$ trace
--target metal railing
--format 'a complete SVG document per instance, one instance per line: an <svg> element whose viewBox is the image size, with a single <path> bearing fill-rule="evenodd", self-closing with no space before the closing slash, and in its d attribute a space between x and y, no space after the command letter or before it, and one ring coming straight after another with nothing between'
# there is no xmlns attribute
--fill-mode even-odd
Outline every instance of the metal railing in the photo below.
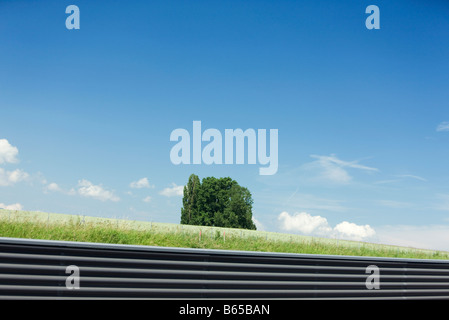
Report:
<svg viewBox="0 0 449 320"><path fill-rule="evenodd" d="M275 253L139 246L6 238L0 238L0 299L221 299L449 299L449 260L431 260L388 258Z"/></svg>

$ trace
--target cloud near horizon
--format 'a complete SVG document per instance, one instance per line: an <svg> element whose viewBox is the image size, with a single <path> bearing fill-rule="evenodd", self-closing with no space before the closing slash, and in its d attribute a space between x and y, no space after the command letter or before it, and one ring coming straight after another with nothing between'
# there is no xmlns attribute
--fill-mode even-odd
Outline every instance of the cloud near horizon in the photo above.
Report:
<svg viewBox="0 0 449 320"><path fill-rule="evenodd" d="M12 205L7 205L3 203L0 203L0 209L13 210L17 210L19 211L23 209L23 207L20 203L10 204Z"/></svg>
<svg viewBox="0 0 449 320"><path fill-rule="evenodd" d="M445 224L439 225L423 225L419 226L413 225L388 225L377 228L377 235L380 243L392 245L409 247L414 248L449 251L449 225Z"/></svg>
<svg viewBox="0 0 449 320"><path fill-rule="evenodd" d="M326 218L319 216L313 216L305 212L296 213L292 215L285 211L277 217L281 224L281 229L291 232L298 232L305 235L309 235L325 237L359 241L364 241L369 239L373 239L376 234L375 230L368 225L359 225L350 222L344 221L338 224L333 229L329 224Z"/></svg>

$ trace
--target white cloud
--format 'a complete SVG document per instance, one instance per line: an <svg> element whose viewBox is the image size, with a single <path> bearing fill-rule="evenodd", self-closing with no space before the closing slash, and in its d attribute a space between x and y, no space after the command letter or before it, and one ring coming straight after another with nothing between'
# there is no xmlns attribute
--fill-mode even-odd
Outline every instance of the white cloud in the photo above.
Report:
<svg viewBox="0 0 449 320"><path fill-rule="evenodd" d="M172 187L168 187L164 189L160 192L160 194L167 197L182 196L183 196L183 192L184 186L179 186L174 183L172 183Z"/></svg>
<svg viewBox="0 0 449 320"><path fill-rule="evenodd" d="M102 186L98 185L94 185L89 181L84 179L78 182L78 194L85 197L90 197L98 200L105 201L111 201L116 202L120 200L121 199L112 192L104 189Z"/></svg>
<svg viewBox="0 0 449 320"><path fill-rule="evenodd" d="M7 171L0 167L0 186L10 186L21 181L26 180L30 175L21 169L17 169L13 171ZM0 139L0 164L7 163L14 163L18 162L17 156L18 154L18 149L10 144L7 139Z"/></svg>
<svg viewBox="0 0 449 320"><path fill-rule="evenodd" d="M346 221L343 221L335 226L333 230L337 238L339 238L358 241L362 241L374 237L376 233L373 228L368 225L356 225L355 223L351 223Z"/></svg>
<svg viewBox="0 0 449 320"><path fill-rule="evenodd" d="M23 171L24 170L17 169L13 171L7 171L2 168L0 168L0 186L9 186L21 181L26 180L29 176L29 174Z"/></svg>
<svg viewBox="0 0 449 320"><path fill-rule="evenodd" d="M296 213L292 216L287 212L284 211L279 215L278 220L280 220L282 224L282 228L287 231L291 231L298 232L308 235L314 234L323 236L327 235L331 233L332 229L329 225L327 219L320 216L313 216L305 212Z"/></svg>
<svg viewBox="0 0 449 320"><path fill-rule="evenodd" d="M363 241L374 237L376 233L375 233L374 229L367 225L362 226L357 224L344 221L338 224L333 228L329 224L326 218L319 216L313 216L305 212L297 213L291 215L287 212L283 211L278 217L281 222L281 228L286 231L293 232L298 232L307 235L311 235L325 237L334 237L342 239L359 241Z"/></svg>
<svg viewBox="0 0 449 320"><path fill-rule="evenodd" d="M8 172L8 178L10 182L15 183L22 181L29 177L28 173L24 172L23 170L17 169L11 172Z"/></svg>
<svg viewBox="0 0 449 320"><path fill-rule="evenodd" d="M10 144L7 139L0 139L0 164L7 163L14 163L18 162L17 156L18 154L18 149Z"/></svg>
<svg viewBox="0 0 449 320"><path fill-rule="evenodd" d="M62 189L58 186L59 185L55 183L51 183L49 184L45 187L45 191L60 192L62 192Z"/></svg>
<svg viewBox="0 0 449 320"><path fill-rule="evenodd" d="M0 203L0 209L13 210L22 210L23 208L23 206L19 203L17 203L9 205L5 205L4 203Z"/></svg>
<svg viewBox="0 0 449 320"><path fill-rule="evenodd" d="M445 121L447 122L442 122L437 126L436 131L439 132L449 131L449 122Z"/></svg>
<svg viewBox="0 0 449 320"><path fill-rule="evenodd" d="M148 178L145 177L137 181L131 182L130 185L131 188L139 189L144 188L151 188L155 187L149 184Z"/></svg>
<svg viewBox="0 0 449 320"><path fill-rule="evenodd" d="M318 159L310 163L304 165L303 168L313 172L318 172L318 179L339 184L346 184L350 182L352 178L346 169L356 169L369 172L376 172L380 171L376 168L365 166L358 163L358 161L346 161L339 159L334 155L327 156L311 155L311 157L316 159Z"/></svg>
<svg viewBox="0 0 449 320"><path fill-rule="evenodd" d="M144 198L143 197L142 201L147 203L151 202L152 198L151 196L148 196Z"/></svg>

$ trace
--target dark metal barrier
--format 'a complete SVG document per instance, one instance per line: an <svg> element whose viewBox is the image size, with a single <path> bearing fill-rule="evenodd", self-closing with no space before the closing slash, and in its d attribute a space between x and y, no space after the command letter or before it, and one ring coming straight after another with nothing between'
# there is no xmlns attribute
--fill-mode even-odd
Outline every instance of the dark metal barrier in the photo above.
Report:
<svg viewBox="0 0 449 320"><path fill-rule="evenodd" d="M169 299L385 299L449 299L449 261L409 259L274 253L156 247L22 239L0 238L0 299L7 299Z"/></svg>

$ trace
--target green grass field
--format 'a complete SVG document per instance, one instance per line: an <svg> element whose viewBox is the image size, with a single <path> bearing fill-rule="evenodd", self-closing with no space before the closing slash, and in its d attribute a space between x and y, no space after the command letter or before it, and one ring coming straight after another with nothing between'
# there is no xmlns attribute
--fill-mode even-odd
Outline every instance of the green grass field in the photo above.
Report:
<svg viewBox="0 0 449 320"><path fill-rule="evenodd" d="M0 210L0 236L5 237L88 242L176 247L201 248L252 251L339 255L389 257L428 259L449 259L449 252L428 250L361 242L313 237L270 232L211 227L206 227L115 219L49 213L20 211Z"/></svg>

